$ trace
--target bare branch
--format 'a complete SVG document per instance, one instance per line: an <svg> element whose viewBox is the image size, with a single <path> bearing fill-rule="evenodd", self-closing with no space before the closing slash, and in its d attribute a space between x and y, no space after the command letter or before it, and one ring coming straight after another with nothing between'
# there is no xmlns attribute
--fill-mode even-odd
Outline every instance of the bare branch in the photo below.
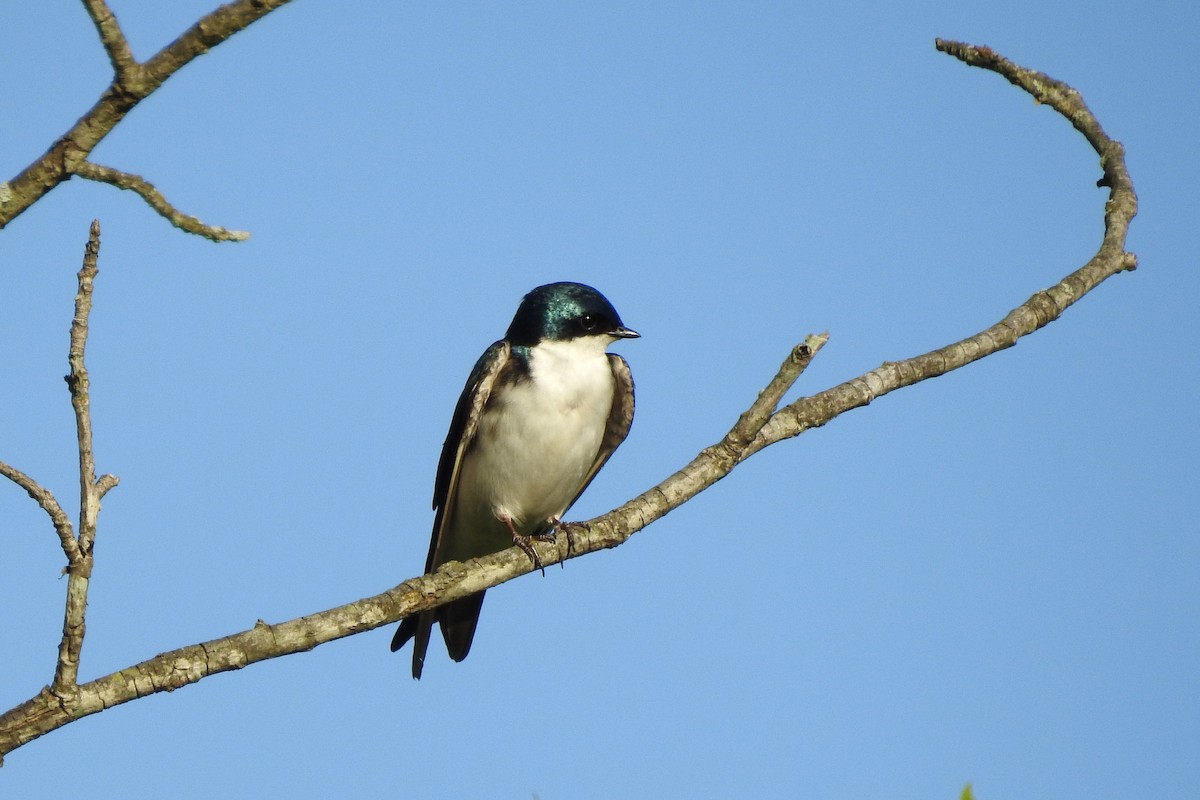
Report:
<svg viewBox="0 0 1200 800"><path fill-rule="evenodd" d="M326 642L389 624L399 619L497 585L532 571L535 567L522 549L515 547L464 563L449 562L433 573L411 579L383 593L319 613L272 625L259 620L253 628L224 638L173 650L83 685L46 689L21 705L0 716L0 756L33 739L80 718L153 693L174 690L215 674L244 667L250 664L311 649ZM647 518L617 533L611 520L650 496L672 494L672 509L722 477L734 466L720 445L707 448L679 473L625 506L589 523L571 523L572 534L561 533L540 560L546 565L618 544L653 520ZM736 424L730 436L767 409L767 414L828 338L816 335L794 349L769 385ZM689 484L687 495L676 489L682 475L700 478L702 482ZM717 458L728 464L723 471L707 468Z"/></svg>
<svg viewBox="0 0 1200 800"><path fill-rule="evenodd" d="M7 183L0 184L0 230L50 191L75 174L74 170L137 104L156 90L183 66L268 14L287 4L291 0L236 0L221 6L203 17L174 41L138 67L124 67L128 44L121 48L118 37L119 29L109 10L98 0L84 0L114 64L116 77L94 105L40 157ZM235 236L220 240L236 240ZM129 54L129 63L136 64Z"/></svg>
<svg viewBox="0 0 1200 800"><path fill-rule="evenodd" d="M889 362L862 376L808 398L798 400L776 414L749 447L747 456L770 444L824 424L843 412L869 404L872 400L897 389L949 372L1016 344L1018 339L1035 331L1061 316L1065 310L1109 277L1123 271L1137 269L1137 256L1124 250L1128 228L1137 211L1137 199L1124 160L1124 146L1108 137L1078 92L1066 84L1037 71L1022 67L986 48L938 39L936 49L955 56L965 63L994 71L1066 117L1099 154L1103 176L1097 184L1111 189L1105 208L1105 234L1096 256L1054 286L1038 292L986 330L939 349L898 362Z"/></svg>
<svg viewBox="0 0 1200 800"><path fill-rule="evenodd" d="M69 574L63 632L52 690L60 697L72 693L76 687L79 661L85 632L86 603L93 562L92 552L101 497L119 481L115 476L105 475L100 481L96 480L90 407L90 382L85 363L85 354L94 283L98 270L100 225L97 219L91 225L82 266L78 274L78 289L70 332L69 360L70 372L66 378L76 419L79 458L80 492L79 534L77 544L80 558L68 567Z"/></svg>
<svg viewBox="0 0 1200 800"><path fill-rule="evenodd" d="M1098 257L1123 259L1122 269L1132 270L1137 267L1136 256L1123 250L1128 226L1137 213L1137 199L1124 159L1124 149L1120 142L1109 138L1078 92L1068 85L1040 72L1017 65L989 48L939 38L935 40L936 48L970 65L996 72L1034 97L1037 102L1048 105L1068 119L1100 155L1103 176L1096 185L1112 189L1105 213L1106 234ZM1088 276L1098 282L1109 276L1094 272ZM1090 290L1096 284L1090 284L1083 292Z"/></svg>
<svg viewBox="0 0 1200 800"><path fill-rule="evenodd" d="M114 70L115 84L123 85L137 79L137 72L142 66L136 62L128 42L117 20L104 0L81 0L96 27L102 44L108 54Z"/></svg>
<svg viewBox="0 0 1200 800"><path fill-rule="evenodd" d="M77 564L82 556L75 538L71 521L51 492L38 484L33 478L0 460L0 474L17 484L29 494L49 516L59 537L61 545L69 565Z"/></svg>
<svg viewBox="0 0 1200 800"><path fill-rule="evenodd" d="M91 180L110 184L124 190L133 191L143 198L151 207L175 226L187 232L196 234L217 242L226 241L241 241L249 238L250 234L244 231L230 230L220 226L207 225L195 217L183 213L170 204L157 188L139 176L87 161L79 161L71 165L71 171L76 175Z"/></svg>
<svg viewBox="0 0 1200 800"><path fill-rule="evenodd" d="M930 353L882 366L855 379L773 411L790 386L827 339L823 335L810 337L790 354L773 379L720 443L704 450L683 469L617 509L585 523L576 523L538 551L544 565L618 544L728 474L737 464L762 448L825 423L888 392L958 368L1007 347L1055 319L1103 280L1136 265L1136 258L1124 249L1127 228L1136 211L1136 198L1123 161L1123 148L1105 135L1076 92L1050 78L1012 64L988 50L939 40L937 46L967 62L999 72L1069 118L1100 153L1104 176L1100 184L1111 188L1105 212L1106 232L1098 254L1052 288L1038 292L996 324L979 333ZM170 691L216 673L311 648L328 641L395 622L402 617L461 598L532 571L532 563L522 550L515 547L482 558L445 564L433 574L411 579L384 593L320 613L276 625L260 622L251 629L225 638L175 650L65 692L49 688L0 717L0 756L44 733L102 709L159 691Z"/></svg>
<svg viewBox="0 0 1200 800"><path fill-rule="evenodd" d="M740 459L746 446L762 428L774 413L780 401L806 368L816 353L829 340L828 332L814 336L809 336L804 343L795 346L774 377L755 402L741 417L722 443Z"/></svg>
<svg viewBox="0 0 1200 800"><path fill-rule="evenodd" d="M69 359L70 372L66 378L76 419L79 457L81 502L79 544L85 554L90 553L96 532L96 520L99 508L90 407L90 380L85 363L85 356L95 279L98 274L98 259L100 243L100 220L92 220L82 266L78 274L78 289L70 332ZM114 476L105 476L108 482L116 483Z"/></svg>

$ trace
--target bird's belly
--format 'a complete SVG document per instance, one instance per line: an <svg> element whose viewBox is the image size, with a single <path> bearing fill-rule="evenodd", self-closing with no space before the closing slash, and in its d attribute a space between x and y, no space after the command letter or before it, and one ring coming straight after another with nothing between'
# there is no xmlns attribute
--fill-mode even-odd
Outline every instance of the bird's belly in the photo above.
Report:
<svg viewBox="0 0 1200 800"><path fill-rule="evenodd" d="M611 374L604 363L608 383L575 385L570 392L551 383L536 388L531 382L510 387L502 399L484 411L475 445L465 459L460 479L459 498L474 498L476 519L486 513L494 518L509 517L521 533L532 533L544 527L548 519L561 516L578 493L598 453L612 403Z"/></svg>

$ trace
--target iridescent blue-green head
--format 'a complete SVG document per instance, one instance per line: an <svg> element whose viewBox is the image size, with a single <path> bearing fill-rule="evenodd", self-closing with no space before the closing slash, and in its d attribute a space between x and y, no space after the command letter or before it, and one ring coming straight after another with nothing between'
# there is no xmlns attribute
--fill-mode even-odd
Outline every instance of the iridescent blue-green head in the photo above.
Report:
<svg viewBox="0 0 1200 800"><path fill-rule="evenodd" d="M613 306L600 292L586 285L570 282L560 282L540 286L525 295L508 329L506 339L516 346L532 346L543 340L565 341L587 336L605 336L613 340L620 338L638 338L639 334L625 326Z"/></svg>

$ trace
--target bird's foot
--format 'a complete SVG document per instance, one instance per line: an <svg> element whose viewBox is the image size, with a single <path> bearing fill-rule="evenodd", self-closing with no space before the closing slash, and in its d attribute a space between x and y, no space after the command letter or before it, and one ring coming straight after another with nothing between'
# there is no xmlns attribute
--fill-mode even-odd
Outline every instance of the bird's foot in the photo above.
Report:
<svg viewBox="0 0 1200 800"><path fill-rule="evenodd" d="M520 533L512 523L511 519L507 518L500 519L504 523L510 534L514 545L520 548L530 559L536 569L540 570L544 578L545 572L544 566L532 543L534 540L543 541L538 535L528 536Z"/></svg>
<svg viewBox="0 0 1200 800"><path fill-rule="evenodd" d="M575 550L573 530L571 525L556 517L551 517L548 521L552 527L552 530L544 535L548 537L553 541L556 537L558 532L565 534L567 541L567 558L573 557ZM564 566L565 560L560 561L560 566Z"/></svg>
<svg viewBox="0 0 1200 800"><path fill-rule="evenodd" d="M547 520L551 527L550 530L531 535L531 538L537 541L556 544L558 531L564 529L562 521L555 516ZM571 541L568 534L568 557L571 552ZM560 568L564 568L564 560L559 561Z"/></svg>
<svg viewBox="0 0 1200 800"><path fill-rule="evenodd" d="M520 548L530 559L533 564L534 568L540 570L544 578L545 572L544 566L531 542L539 537L533 536L528 536L513 532L512 537L513 543Z"/></svg>

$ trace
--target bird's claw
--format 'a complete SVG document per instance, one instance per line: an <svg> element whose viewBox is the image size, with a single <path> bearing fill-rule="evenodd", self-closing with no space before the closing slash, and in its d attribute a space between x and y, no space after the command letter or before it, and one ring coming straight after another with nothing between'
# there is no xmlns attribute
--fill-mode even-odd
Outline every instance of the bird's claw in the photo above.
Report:
<svg viewBox="0 0 1200 800"><path fill-rule="evenodd" d="M571 557L575 551L574 542L571 527L555 516L547 520L551 528L545 531L529 535L524 535L517 531L510 521L506 521L513 543L520 548L529 557L535 568L541 570L543 577L545 573L544 566L533 545L533 541L555 544L558 532L563 532L567 539L567 558ZM565 559L560 559L560 567L564 566Z"/></svg>
<svg viewBox="0 0 1200 800"><path fill-rule="evenodd" d="M573 530L572 526L560 519L555 517L549 520L555 535L560 531L566 536L567 542L567 553L566 558L571 558L575 553ZM566 561L560 561L560 567Z"/></svg>
<svg viewBox="0 0 1200 800"><path fill-rule="evenodd" d="M544 541L539 535L527 536L521 534L513 531L512 536L513 543L523 551L530 559L533 564L534 568L540 570L544 578L545 572L544 566L541 560L532 544L533 540Z"/></svg>

